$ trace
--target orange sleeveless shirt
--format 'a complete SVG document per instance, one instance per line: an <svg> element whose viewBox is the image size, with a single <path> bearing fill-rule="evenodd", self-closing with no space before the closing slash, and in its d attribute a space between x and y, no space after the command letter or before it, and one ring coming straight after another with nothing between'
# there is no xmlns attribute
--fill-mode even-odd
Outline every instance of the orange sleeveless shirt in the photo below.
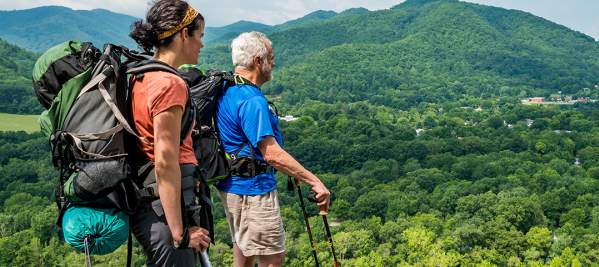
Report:
<svg viewBox="0 0 599 267"><path fill-rule="evenodd" d="M185 82L179 77L171 73L160 71L149 72L144 74L142 79L134 82L132 90L132 109L133 117L138 135L146 141L139 141L138 146L151 161L155 161L154 148L154 130L153 119L156 115L173 107L180 107L184 110L187 102L188 94ZM193 164L197 165L197 161L192 146L191 132L186 137L180 148L179 157L179 164Z"/></svg>

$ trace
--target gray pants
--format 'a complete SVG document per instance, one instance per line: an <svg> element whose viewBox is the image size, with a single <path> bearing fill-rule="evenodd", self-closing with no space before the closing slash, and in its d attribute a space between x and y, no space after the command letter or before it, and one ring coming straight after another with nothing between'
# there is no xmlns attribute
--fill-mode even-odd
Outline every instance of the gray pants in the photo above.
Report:
<svg viewBox="0 0 599 267"><path fill-rule="evenodd" d="M172 235L168 226L165 222L163 216L159 217L153 209L147 207L141 209L131 217L132 221L132 231L136 238L142 246L147 258L146 263L148 267L159 266L195 266L196 255L192 249L175 249L173 245ZM158 199L158 205L162 208Z"/></svg>
<svg viewBox="0 0 599 267"><path fill-rule="evenodd" d="M143 203L136 213L130 217L132 231L136 238L142 246L147 258L146 263L148 267L159 266L175 266L179 267L196 266L196 255L192 249L175 249L173 245L172 235L166 221L160 199L151 202ZM192 203L194 195L193 188L183 188L183 193L184 201L186 206ZM182 171L182 174L186 179L189 174Z"/></svg>

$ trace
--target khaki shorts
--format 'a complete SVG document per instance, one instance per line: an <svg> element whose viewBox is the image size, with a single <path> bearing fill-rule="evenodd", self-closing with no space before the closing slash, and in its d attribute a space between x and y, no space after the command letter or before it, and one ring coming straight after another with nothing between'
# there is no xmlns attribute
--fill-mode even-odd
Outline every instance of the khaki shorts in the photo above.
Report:
<svg viewBox="0 0 599 267"><path fill-rule="evenodd" d="M238 195L219 191L219 196L224 206L233 243L237 244L244 256L265 255L279 254L285 252L285 234L281 217L277 191L275 190L260 196Z"/></svg>

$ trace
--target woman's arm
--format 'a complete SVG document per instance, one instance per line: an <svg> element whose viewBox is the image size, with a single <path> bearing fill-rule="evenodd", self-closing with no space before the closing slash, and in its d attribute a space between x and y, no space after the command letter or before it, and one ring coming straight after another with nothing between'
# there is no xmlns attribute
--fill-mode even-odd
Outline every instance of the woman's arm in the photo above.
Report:
<svg viewBox="0 0 599 267"><path fill-rule="evenodd" d="M167 221L173 240L181 242L184 231L181 210L181 175L179 161L181 122L183 111L181 107L172 107L154 117L154 144L156 181L161 201ZM189 227L189 247L197 251L201 251L207 248L210 242L210 236L208 231L199 227Z"/></svg>
<svg viewBox="0 0 599 267"><path fill-rule="evenodd" d="M181 107L177 106L168 109L156 115L153 120L154 130L154 144L155 166L156 181L161 201L169 228L174 241L180 242L183 234L183 227L181 209L181 175L179 163L181 120L183 111Z"/></svg>

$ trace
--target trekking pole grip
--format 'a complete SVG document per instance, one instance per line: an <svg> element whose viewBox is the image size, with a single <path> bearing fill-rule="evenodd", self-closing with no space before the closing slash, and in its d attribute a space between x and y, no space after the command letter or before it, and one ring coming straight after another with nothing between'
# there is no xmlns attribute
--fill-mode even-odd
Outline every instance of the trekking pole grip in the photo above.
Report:
<svg viewBox="0 0 599 267"><path fill-rule="evenodd" d="M328 215L328 211L327 211L326 207L322 206L319 206L319 215L325 216Z"/></svg>
<svg viewBox="0 0 599 267"><path fill-rule="evenodd" d="M316 194L314 191L310 191L308 194L308 197L307 197L310 202L316 203L318 202L316 198ZM329 207L322 206L318 206L319 210L319 215L328 215L328 209ZM329 205L330 207L330 203L329 201Z"/></svg>

